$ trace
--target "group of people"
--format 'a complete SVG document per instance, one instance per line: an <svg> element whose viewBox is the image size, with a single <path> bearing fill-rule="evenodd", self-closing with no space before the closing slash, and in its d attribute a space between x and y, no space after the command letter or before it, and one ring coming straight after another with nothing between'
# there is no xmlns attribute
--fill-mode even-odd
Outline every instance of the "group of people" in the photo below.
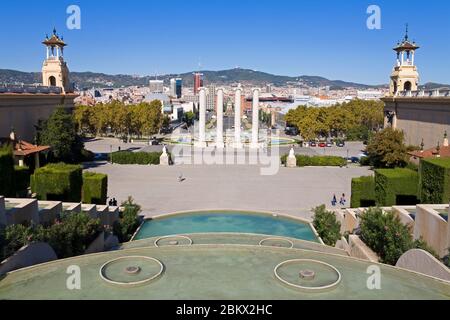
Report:
<svg viewBox="0 0 450 320"><path fill-rule="evenodd" d="M113 198L109 200L108 205L110 206L117 207L118 205L118 200L117 202L116 198Z"/></svg>
<svg viewBox="0 0 450 320"><path fill-rule="evenodd" d="M345 206L347 202L345 194L342 194L341 198L340 199L339 203L341 206ZM331 203L334 208L337 204L338 203L336 195L334 193Z"/></svg>

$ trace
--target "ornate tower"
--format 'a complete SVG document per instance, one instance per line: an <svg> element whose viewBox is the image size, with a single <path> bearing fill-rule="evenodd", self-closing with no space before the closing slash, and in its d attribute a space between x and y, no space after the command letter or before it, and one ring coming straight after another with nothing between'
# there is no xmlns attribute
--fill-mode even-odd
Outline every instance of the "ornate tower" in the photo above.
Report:
<svg viewBox="0 0 450 320"><path fill-rule="evenodd" d="M69 81L69 70L65 61L64 60L64 49L67 45L63 40L56 32L55 28L51 37L46 36L46 40L42 42L46 47L47 51L46 58L43 64L42 73L43 81L43 85L46 86L58 87L62 89L62 93L65 94L71 92L71 87Z"/></svg>
<svg viewBox="0 0 450 320"><path fill-rule="evenodd" d="M416 66L415 65L415 51L420 48L416 43L409 40L408 29L408 24L406 27L406 33L403 41L398 43L394 50L397 54L397 61L395 66L391 75L390 90L390 95L392 96L396 95L400 92L407 91L417 91L419 83L419 74Z"/></svg>

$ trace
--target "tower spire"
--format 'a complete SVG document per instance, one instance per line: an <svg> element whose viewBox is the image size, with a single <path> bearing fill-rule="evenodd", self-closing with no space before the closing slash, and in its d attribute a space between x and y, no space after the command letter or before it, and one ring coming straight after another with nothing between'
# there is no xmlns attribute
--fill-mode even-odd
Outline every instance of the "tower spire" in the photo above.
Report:
<svg viewBox="0 0 450 320"><path fill-rule="evenodd" d="M409 25L410 24L406 23L406 30L405 37L405 41L408 41L409 39Z"/></svg>

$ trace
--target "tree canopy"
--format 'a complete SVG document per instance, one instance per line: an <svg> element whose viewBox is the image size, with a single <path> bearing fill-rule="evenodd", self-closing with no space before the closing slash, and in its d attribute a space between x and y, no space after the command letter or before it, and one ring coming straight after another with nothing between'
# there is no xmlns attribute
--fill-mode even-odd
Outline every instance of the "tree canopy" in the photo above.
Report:
<svg viewBox="0 0 450 320"><path fill-rule="evenodd" d="M383 103L376 101L353 100L347 103L339 104L329 107L313 107L301 106L288 112L285 119L288 124L296 126L305 140L310 140L319 137L346 137L351 140L367 140L369 132L382 128L384 118L383 111Z"/></svg>
<svg viewBox="0 0 450 320"><path fill-rule="evenodd" d="M94 135L104 135L111 133L117 136L125 136L134 135L139 137L152 135L158 133L163 124L164 118L162 111L162 105L160 100L155 100L149 103L142 103L134 105L127 105L116 100L106 104L98 104L94 106L76 106L74 116L80 131Z"/></svg>
<svg viewBox="0 0 450 320"><path fill-rule="evenodd" d="M387 168L404 167L408 164L407 148L404 142L404 132L388 127L374 135L370 140L367 147L367 151L370 164L376 168Z"/></svg>
<svg viewBox="0 0 450 320"><path fill-rule="evenodd" d="M84 146L82 139L77 133L77 130L73 115L71 114L69 110L61 107L55 110L51 116L46 120L39 123L37 127L37 139L39 144L51 146L51 161L72 163L76 163L82 160L82 153Z"/></svg>

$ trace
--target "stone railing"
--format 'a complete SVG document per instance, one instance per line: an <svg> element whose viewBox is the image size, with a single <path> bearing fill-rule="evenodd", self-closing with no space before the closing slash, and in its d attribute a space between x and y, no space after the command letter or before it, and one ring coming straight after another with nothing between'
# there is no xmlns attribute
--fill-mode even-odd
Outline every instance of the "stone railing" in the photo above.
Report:
<svg viewBox="0 0 450 320"><path fill-rule="evenodd" d="M425 90L415 91L405 91L397 92L396 97L404 97L425 98L450 98L450 89L446 88L446 89Z"/></svg>
<svg viewBox="0 0 450 320"><path fill-rule="evenodd" d="M63 90L59 87L42 86L24 85L13 85L7 84L5 85L0 85L0 93L26 94L61 94Z"/></svg>

